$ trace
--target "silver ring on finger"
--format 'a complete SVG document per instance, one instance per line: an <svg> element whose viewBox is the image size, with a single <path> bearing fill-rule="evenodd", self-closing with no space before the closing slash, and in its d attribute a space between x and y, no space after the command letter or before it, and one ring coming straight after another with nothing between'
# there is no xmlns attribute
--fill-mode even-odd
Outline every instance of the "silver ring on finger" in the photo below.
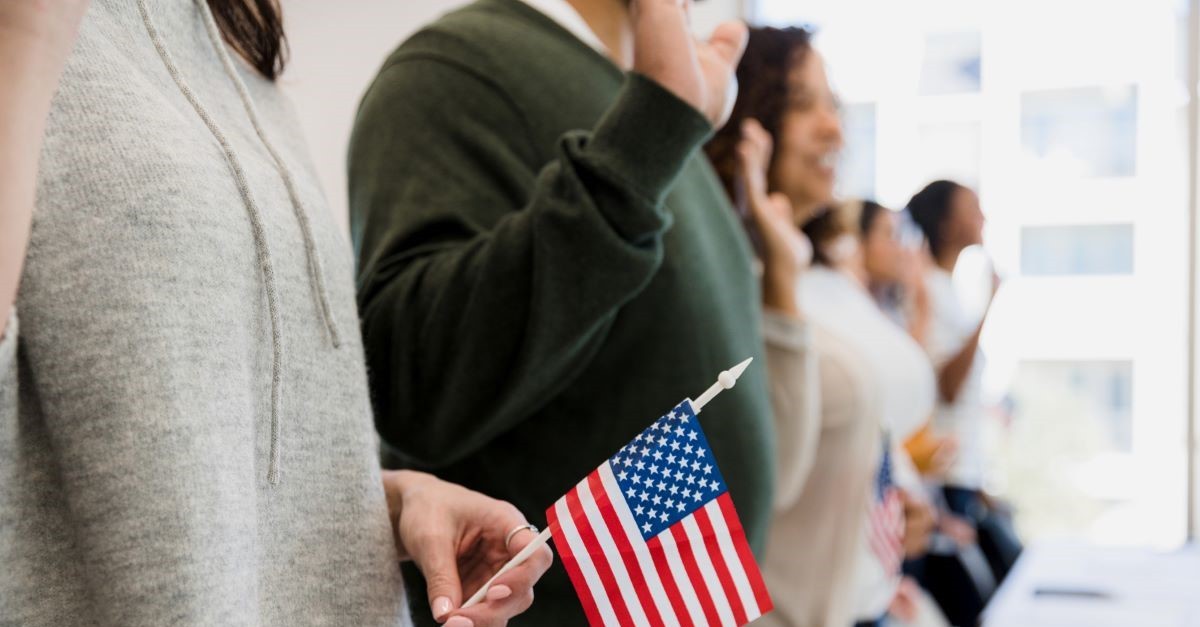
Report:
<svg viewBox="0 0 1200 627"><path fill-rule="evenodd" d="M513 528L506 536L505 541L505 547L508 551L512 538L521 531L528 530L535 534L539 534L539 529L534 525L526 523Z"/></svg>

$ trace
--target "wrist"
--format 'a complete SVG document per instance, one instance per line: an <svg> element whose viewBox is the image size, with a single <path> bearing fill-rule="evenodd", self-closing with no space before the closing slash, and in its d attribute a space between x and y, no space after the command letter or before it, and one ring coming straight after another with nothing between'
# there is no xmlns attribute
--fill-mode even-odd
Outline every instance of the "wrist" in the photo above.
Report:
<svg viewBox="0 0 1200 627"><path fill-rule="evenodd" d="M764 307L794 316L799 316L795 286L795 280L783 273L774 273L769 271L764 273L762 284L762 296Z"/></svg>
<svg viewBox="0 0 1200 627"><path fill-rule="evenodd" d="M403 513L405 500L412 495L414 490L420 489L421 482L430 476L420 472L405 470L385 470L380 471L391 526L399 561L405 561L411 558L403 543L400 532L400 519Z"/></svg>
<svg viewBox="0 0 1200 627"><path fill-rule="evenodd" d="M410 470L381 470L386 492L390 508L394 503L397 517L405 501L409 499L415 491L422 489L430 481L437 481L435 477L426 473Z"/></svg>
<svg viewBox="0 0 1200 627"><path fill-rule="evenodd" d="M71 39L62 37L51 30L32 25L0 20L0 48L4 53L5 64L9 69L39 71L53 68L63 62L70 52Z"/></svg>

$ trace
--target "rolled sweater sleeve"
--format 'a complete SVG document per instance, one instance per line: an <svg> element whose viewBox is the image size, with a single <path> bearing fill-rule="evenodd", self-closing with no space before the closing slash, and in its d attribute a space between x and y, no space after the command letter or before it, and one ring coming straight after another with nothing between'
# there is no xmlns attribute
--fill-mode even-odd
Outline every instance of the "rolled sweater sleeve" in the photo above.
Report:
<svg viewBox="0 0 1200 627"><path fill-rule="evenodd" d="M806 321L766 311L763 316L763 324L770 391L777 436L776 487L775 502L779 508L791 507L801 492L815 461L821 426L818 368L811 326Z"/></svg>
<svg viewBox="0 0 1200 627"><path fill-rule="evenodd" d="M531 144L531 124L502 89L474 70L450 60L425 55L393 62L370 89L361 107L350 151L351 212L359 265L360 308L378 428L388 451L408 463L432 469L458 461L538 411L578 376L597 352L622 307L641 293L663 263L663 236L673 221L662 202L680 172L712 130L704 116L649 79L632 74L593 130L568 132L559 139L556 157L541 165Z"/></svg>

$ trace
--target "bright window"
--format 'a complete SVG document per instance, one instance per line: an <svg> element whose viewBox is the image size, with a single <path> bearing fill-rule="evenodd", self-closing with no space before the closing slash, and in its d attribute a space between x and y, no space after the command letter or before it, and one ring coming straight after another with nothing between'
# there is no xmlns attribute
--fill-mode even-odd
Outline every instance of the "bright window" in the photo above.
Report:
<svg viewBox="0 0 1200 627"><path fill-rule="evenodd" d="M1132 224L1107 225L1027 226L1021 229L1021 274L1025 276L1100 275L1131 274L1134 268L1134 233Z"/></svg>
<svg viewBox="0 0 1200 627"><path fill-rule="evenodd" d="M933 33L926 36L925 47L920 79L920 94L925 95L938 95L960 93L978 92L981 84L981 47L980 32L972 30L963 32Z"/></svg>
<svg viewBox="0 0 1200 627"><path fill-rule="evenodd" d="M1186 4L1173 0L911 0L756 0L756 20L775 25L812 25L834 87L846 106L847 148L840 189L849 194L872 194L883 204L900 209L921 186L936 178L952 178L977 188L988 220L985 237L990 262L971 250L956 273L968 309L976 308L993 266L1006 278L981 341L988 363L984 378L995 467L989 487L1018 505L1018 524L1030 540L1062 536L1114 544L1178 545L1186 535L1187 156L1186 91L1181 82Z"/></svg>
<svg viewBox="0 0 1200 627"><path fill-rule="evenodd" d="M1062 172L1076 172L1082 175L1098 177L1132 176L1135 172L1137 133L1137 93L1134 87L1079 87L1028 92L1022 95L1021 127L1022 145L1027 157Z"/></svg>
<svg viewBox="0 0 1200 627"><path fill-rule="evenodd" d="M843 130L846 146L842 153L838 171L838 186L842 195L860 197L873 197L876 192L875 184L876 164L876 115L875 106L871 103L852 103L843 107L842 116Z"/></svg>

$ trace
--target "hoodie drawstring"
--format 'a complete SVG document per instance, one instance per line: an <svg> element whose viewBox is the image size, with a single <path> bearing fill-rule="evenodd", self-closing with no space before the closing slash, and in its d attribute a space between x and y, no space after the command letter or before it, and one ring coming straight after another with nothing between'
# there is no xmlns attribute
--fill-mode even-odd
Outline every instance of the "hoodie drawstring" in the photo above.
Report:
<svg viewBox="0 0 1200 627"><path fill-rule="evenodd" d="M236 186L247 210L266 295L271 333L272 351L270 409L270 459L267 479L272 486L280 482L282 366L284 356L281 315L274 266L261 211L250 191L245 171L227 137L182 76L151 17L145 0L137 0L138 9L150 39L174 82L221 147L235 180ZM320 259L307 215L300 202L291 173L263 131L255 108L226 50L211 12L203 0L194 0L205 21L207 34L222 61L223 68L234 84L258 137L272 158L288 192L306 247L309 276L329 338L335 348L340 347L340 333L333 316Z"/></svg>
<svg viewBox="0 0 1200 627"><path fill-rule="evenodd" d="M325 282L323 266L312 232L311 223L298 194L291 171L267 136L261 124L257 109L237 71L207 3L202 0L197 0L196 4L201 8L209 38L221 60L226 73L233 83L254 129L261 142L273 160L291 200L293 211L302 232L309 265L309 275L332 345L337 349L341 343L340 332L332 312L332 308Z"/></svg>

